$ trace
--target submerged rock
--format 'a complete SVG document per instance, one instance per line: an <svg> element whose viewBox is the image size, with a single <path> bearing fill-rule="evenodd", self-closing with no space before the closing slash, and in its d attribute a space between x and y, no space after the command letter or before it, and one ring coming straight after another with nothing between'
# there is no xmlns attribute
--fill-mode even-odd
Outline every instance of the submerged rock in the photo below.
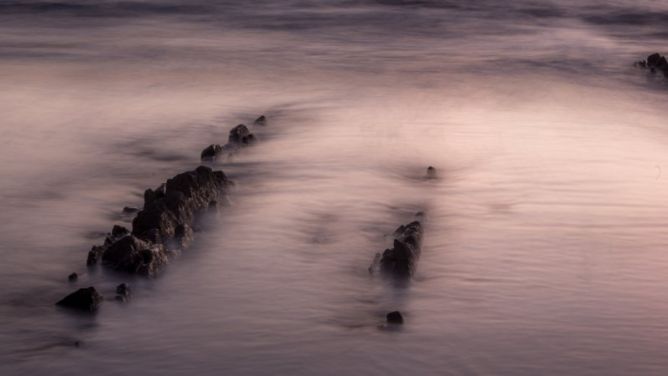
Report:
<svg viewBox="0 0 668 376"><path fill-rule="evenodd" d="M437 177L437 173L435 168L433 166L429 166L427 169L427 173L426 174L427 178L432 179L436 178Z"/></svg>
<svg viewBox="0 0 668 376"><path fill-rule="evenodd" d="M201 152L201 159L204 160L213 160L222 152L223 148L221 145L215 144L211 144Z"/></svg>
<svg viewBox="0 0 668 376"><path fill-rule="evenodd" d="M131 294L131 290L129 286L125 283L120 283L116 288L116 294L117 294L115 298L116 300L121 302L125 302L129 299Z"/></svg>
<svg viewBox="0 0 668 376"><path fill-rule="evenodd" d="M76 273L71 273L68 277L68 281L73 282L77 281L78 277L78 274Z"/></svg>
<svg viewBox="0 0 668 376"><path fill-rule="evenodd" d="M228 139L228 142L240 145L248 145L252 144L255 140L255 136L251 133L247 126L243 124L239 124L230 131Z"/></svg>
<svg viewBox="0 0 668 376"><path fill-rule="evenodd" d="M668 61L665 56L663 56L658 53L655 53L648 56L646 60L636 62L636 66L643 68L649 69L653 74L657 71L662 72L668 79Z"/></svg>
<svg viewBox="0 0 668 376"><path fill-rule="evenodd" d="M262 126L266 126L267 124L267 120L265 116L263 114L254 121L254 125Z"/></svg>
<svg viewBox="0 0 668 376"><path fill-rule="evenodd" d="M131 207L127 207L127 206L122 209L122 213L127 214L132 214L136 213L140 210L139 208Z"/></svg>
<svg viewBox="0 0 668 376"><path fill-rule="evenodd" d="M403 324L403 318L402 314L398 311L392 311L394 312L389 312L386 316L386 322L390 324L394 324L398 325Z"/></svg>
<svg viewBox="0 0 668 376"><path fill-rule="evenodd" d="M420 221L415 221L405 225L400 226L394 233L394 238L393 248L384 250L379 262L379 266L382 273L396 277L407 278L413 275L415 271L417 260L420 254L423 230Z"/></svg>
<svg viewBox="0 0 668 376"><path fill-rule="evenodd" d="M89 287L87 288L82 288L68 295L64 298L56 303L56 305L64 307L83 311L92 312L96 311L99 306L103 301L103 297L98 293L94 287Z"/></svg>
<svg viewBox="0 0 668 376"><path fill-rule="evenodd" d="M253 144L256 139L255 135L251 132L247 126L243 124L239 124L230 130L227 144L223 145L216 144L212 144L205 148L201 153L201 160L206 161L213 161L225 154L232 154L240 148ZM266 125L266 117L262 116L255 120L254 125Z"/></svg>

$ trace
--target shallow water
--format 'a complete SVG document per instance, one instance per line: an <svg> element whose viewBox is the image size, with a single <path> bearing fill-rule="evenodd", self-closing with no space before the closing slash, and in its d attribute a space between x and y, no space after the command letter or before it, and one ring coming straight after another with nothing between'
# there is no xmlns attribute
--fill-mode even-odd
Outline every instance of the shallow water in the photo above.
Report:
<svg viewBox="0 0 668 376"><path fill-rule="evenodd" d="M233 2L0 2L0 140L0 222L0 283L0 370L2 374L220 374L237 375L312 374L564 375L663 375L668 367L668 299L662 287L668 283L668 186L667 83L632 67L632 62L666 46L668 5L659 1L570 2L426 1L263 1L251 6ZM86 253L116 223L128 222L120 208L141 205L143 190L198 165L199 152L208 144L225 142L229 128L266 113L270 125L257 129L259 144L215 165L237 182L229 209L154 281L85 268ZM392 231L419 211L426 212L424 244L415 279L403 288L369 276L367 269L374 255L390 245ZM129 305L108 302L92 317L57 310L52 304L76 287L94 285L109 298L119 282L130 282L135 292ZM379 328L388 310L402 310L407 322L399 331ZM422 179L428 164L438 168L437 180ZM82 275L75 286L65 280L73 270Z"/></svg>

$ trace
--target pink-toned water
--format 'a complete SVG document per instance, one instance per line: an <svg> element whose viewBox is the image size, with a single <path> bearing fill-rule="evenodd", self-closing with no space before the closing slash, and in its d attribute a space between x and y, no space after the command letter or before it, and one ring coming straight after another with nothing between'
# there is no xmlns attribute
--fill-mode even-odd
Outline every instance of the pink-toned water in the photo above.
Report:
<svg viewBox="0 0 668 376"><path fill-rule="evenodd" d="M668 154L668 84L632 67L632 62L656 50L667 53L668 7L662 2L470 2L425 1L301 2L84 2L40 3L28 1L0 3L0 202L0 374L5 375L139 374L310 375L665 375L668 365ZM270 125L258 130L259 144L218 165L238 183L230 206L215 227L198 235L194 246L171 264L160 278L148 280L85 270L86 252L116 223L124 223L121 207L141 205L143 190L199 164L199 152L210 143L224 143L230 127L266 114ZM375 253L388 246L393 229L418 211L427 212L424 245L414 282L401 289L369 276L367 269ZM106 302L96 316L87 317L57 310L52 304L75 287L93 285L109 297L119 282L129 282L135 291L130 305ZM407 323L398 331L379 330L386 311L402 310ZM439 180L422 180L428 165L438 168ZM74 287L65 280L73 270L83 275Z"/></svg>

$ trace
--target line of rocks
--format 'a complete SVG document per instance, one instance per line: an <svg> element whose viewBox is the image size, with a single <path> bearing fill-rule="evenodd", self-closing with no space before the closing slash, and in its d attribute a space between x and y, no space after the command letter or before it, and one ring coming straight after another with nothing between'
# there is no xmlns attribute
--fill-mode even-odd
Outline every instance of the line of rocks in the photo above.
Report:
<svg viewBox="0 0 668 376"><path fill-rule="evenodd" d="M200 156L202 161L213 161L224 155L228 155L244 147L254 144L256 141L255 135L251 132L247 126L243 124L239 124L230 131L228 138L228 143L224 145L216 144L211 144L202 151ZM267 126L267 119L263 114L254 121L253 125L258 126Z"/></svg>
<svg viewBox="0 0 668 376"><path fill-rule="evenodd" d="M208 216L216 216L220 208L228 202L228 190L234 183L221 171L216 171L206 166L200 166L193 170L176 175L155 189L147 189L144 194L144 202L143 209L137 211L132 223L132 231L122 226L115 225L102 245L93 246L89 252L86 262L89 268L99 264L116 271L148 277L155 277L175 254L187 248L193 239L194 232L199 230L201 222ZM57 302L58 306L90 312L94 312L103 301L102 297L93 286L79 289ZM244 124L233 128L229 136L228 149L236 148L250 144L256 138ZM115 299L122 302L127 301L130 296L130 287L124 283L117 286ZM262 116L254 122L259 125L266 125L266 118ZM79 276L73 272L67 279L71 282L75 282Z"/></svg>
<svg viewBox="0 0 668 376"><path fill-rule="evenodd" d="M668 61L666 57L659 54L660 53L655 53L648 56L646 60L642 60L635 63L635 66L645 69L649 69L651 73L662 72L667 79L668 77Z"/></svg>
<svg viewBox="0 0 668 376"><path fill-rule="evenodd" d="M404 225L400 225L393 233L393 247L387 249L382 253L376 253L368 269L370 274L379 274L387 278L402 282L406 282L416 273L417 263L421 253L422 240L424 231L420 220L424 217L424 212L419 212L415 214L416 220ZM393 311L386 314L386 323L392 325L401 325L404 321L401 312L397 311ZM429 180L437 179L438 177L436 168L432 166L428 166L425 178Z"/></svg>

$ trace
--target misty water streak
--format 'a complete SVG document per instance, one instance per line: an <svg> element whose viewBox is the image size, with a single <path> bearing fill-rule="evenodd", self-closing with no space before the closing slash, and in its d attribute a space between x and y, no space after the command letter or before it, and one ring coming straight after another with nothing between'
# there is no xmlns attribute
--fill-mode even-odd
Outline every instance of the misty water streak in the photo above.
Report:
<svg viewBox="0 0 668 376"><path fill-rule="evenodd" d="M668 84L631 65L655 50L668 54L668 4L661 1L439 1L435 0L289 1L0 1L0 203L0 285L0 372L4 375L138 374L317 375L663 375L668 367L668 251ZM120 208L141 205L143 190L199 164L199 152L210 143L224 143L230 127L250 122L260 114L267 115L269 126L258 129L259 144L215 165L238 183L218 224L198 234L194 246L174 261L160 278L150 280L85 269L86 252L116 223L129 223ZM419 211L426 212L424 245L414 281L398 288L368 275L372 255L391 245L391 232ZM120 281L132 284L135 296L126 306L108 300L93 318L59 311L52 304L76 287L94 285L108 298ZM400 331L378 329L390 310L402 310L407 322ZM422 179L429 164L438 168L438 180ZM65 276L74 271L82 275L76 285L67 284Z"/></svg>

